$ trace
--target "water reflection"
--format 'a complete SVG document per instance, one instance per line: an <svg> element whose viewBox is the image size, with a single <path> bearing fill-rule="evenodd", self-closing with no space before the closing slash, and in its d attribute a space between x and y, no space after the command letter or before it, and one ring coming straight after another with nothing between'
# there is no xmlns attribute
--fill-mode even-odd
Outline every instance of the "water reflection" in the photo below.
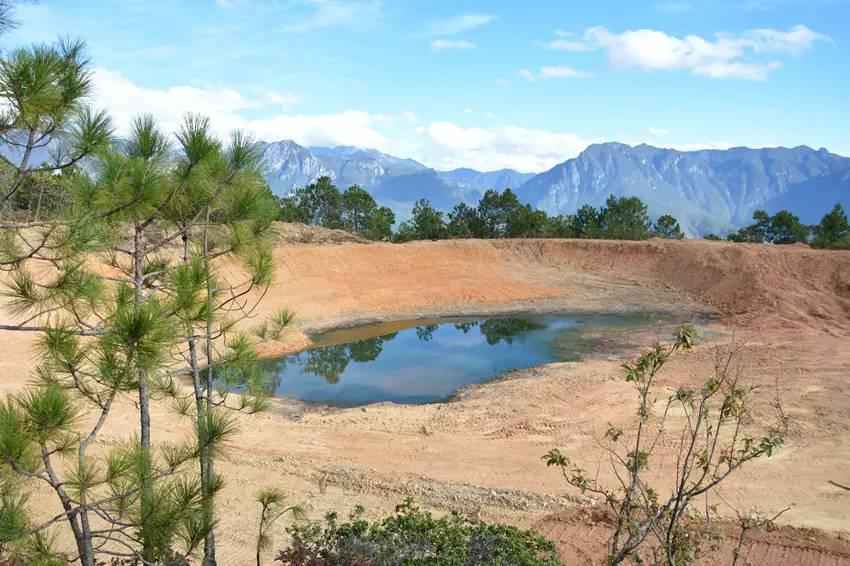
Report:
<svg viewBox="0 0 850 566"><path fill-rule="evenodd" d="M381 354L384 344L394 339L398 333L393 333L364 339L347 344L329 345L313 349L285 358L267 361L267 369L274 376L269 385L271 393L279 388L286 364L297 366L304 373L324 378L330 384L337 384L351 361L363 363L374 361Z"/></svg>
<svg viewBox="0 0 850 566"><path fill-rule="evenodd" d="M330 384L336 384L351 362L365 363L376 360L383 350L384 345L399 336L397 332L390 334L368 338L345 344L325 346L303 352L291 357L288 362L297 365L302 372L324 378ZM489 346L493 346L501 343L512 344L515 337L527 332L547 328L542 322L523 318L494 318L483 321L467 321L454 324L454 328L466 335L477 327ZM431 342L440 324L430 324L415 327L415 336L421 342ZM287 360L277 360L276 370L281 375ZM275 387L280 384L278 379Z"/></svg>
<svg viewBox="0 0 850 566"><path fill-rule="evenodd" d="M316 348L278 359L263 362L270 377L269 390L272 395L290 396L309 401L342 405L359 405L379 401L392 401L400 403L426 403L446 399L464 385L485 382L507 371L555 361L574 360L586 346L584 336L587 330L635 325L646 320L603 315L580 319L564 315L547 316L497 317L483 320L457 319L428 320L417 325L401 322L333 331L313 336Z"/></svg>

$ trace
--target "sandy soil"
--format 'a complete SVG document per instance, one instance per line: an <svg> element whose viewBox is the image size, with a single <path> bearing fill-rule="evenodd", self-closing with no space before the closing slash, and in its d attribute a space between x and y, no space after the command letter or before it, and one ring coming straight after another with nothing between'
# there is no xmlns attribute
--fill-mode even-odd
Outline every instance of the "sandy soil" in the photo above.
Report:
<svg viewBox="0 0 850 566"><path fill-rule="evenodd" d="M748 381L768 388L778 384L786 412L792 419L791 441L777 455L740 471L724 489L724 498L742 506L756 505L767 511L793 506L781 519L788 527L780 539L759 538L749 563L800 563L807 552L821 563L840 563L850 556L850 544L837 531L850 530L849 495L828 482L850 483L850 420L847 409L850 398L850 253L815 251L804 246L778 247L707 242L479 241L418 242L403 245L330 242L322 244L281 244L275 251L279 279L262 306L266 313L284 306L297 310L299 326L266 353L281 353L309 345L306 331L362 322L438 315L530 311L653 311L678 314L683 320L712 311L718 318L704 327L708 339L692 352L676 359L662 378L667 386L703 383L712 368L713 346L733 339L742 346L739 359ZM606 337L599 352L577 363L552 364L512 374L496 382L464 391L454 403L420 406L375 405L355 409L307 408L295 402L280 401L269 413L241 418L241 432L220 468L227 482L220 501L219 550L222 564L248 563L257 515L252 495L262 486L276 485L310 508L311 516L364 504L372 515L383 514L408 494L437 512L457 508L489 519L539 527L557 541L570 561L599 556L600 525L576 518L575 511L583 502L539 457L554 446L589 467L600 461L596 441L610 424L629 427L634 394L620 377L619 364L672 329L662 322L627 336ZM16 391L27 382L34 336L0 332L0 389ZM100 441L103 446L121 440L136 426L138 416L131 402L124 402L111 418ZM154 411L155 442L181 438L190 433L190 422L178 420L164 403ZM814 535L789 526L823 529ZM761 425L764 411L758 410L755 419Z"/></svg>

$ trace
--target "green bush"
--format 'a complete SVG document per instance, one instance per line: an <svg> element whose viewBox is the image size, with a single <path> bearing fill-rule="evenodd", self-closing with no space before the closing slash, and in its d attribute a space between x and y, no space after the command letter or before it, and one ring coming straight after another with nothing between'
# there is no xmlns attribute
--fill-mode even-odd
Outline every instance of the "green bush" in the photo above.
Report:
<svg viewBox="0 0 850 566"><path fill-rule="evenodd" d="M525 531L511 526L488 524L453 513L440 519L420 510L409 498L396 507L395 514L372 523L362 519L363 508L359 507L351 514L348 522L339 523L335 513L326 514L324 523L291 526L292 544L278 554L276 561L288 566L327 566L356 565L361 566L474 565L559 565L554 545L533 531Z"/></svg>

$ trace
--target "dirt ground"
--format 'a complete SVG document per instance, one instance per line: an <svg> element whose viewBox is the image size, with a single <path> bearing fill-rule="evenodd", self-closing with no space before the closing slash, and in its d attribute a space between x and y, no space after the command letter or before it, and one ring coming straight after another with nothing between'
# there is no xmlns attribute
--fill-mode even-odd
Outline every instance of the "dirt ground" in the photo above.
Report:
<svg viewBox="0 0 850 566"><path fill-rule="evenodd" d="M663 386L699 385L710 376L715 345L739 343L739 362L747 380L770 391L776 385L791 423L791 439L775 456L745 467L723 487L724 500L773 512L791 506L781 518L781 532L754 535L747 564L849 564L850 494L828 482L850 483L850 252L815 251L803 246L774 246L695 241L624 242L545 240L420 242L398 245L327 240L306 244L283 237L275 252L278 277L261 310L268 313L285 306L296 310L299 324L281 342L264 350L270 355L305 347L308 331L365 322L441 315L540 311L603 312L650 311L678 315L683 321L712 312L717 317L702 326L706 339L694 350L675 359L663 375ZM552 364L513 373L495 382L463 391L455 402L420 406L381 404L351 409L308 407L283 399L265 414L241 417L241 432L218 468L227 480L219 504L218 548L222 564L250 563L258 510L252 497L260 487L277 486L308 507L314 519L331 509L344 511L362 503L372 517L388 512L407 495L435 512L457 509L491 520L538 527L557 542L569 564L599 559L606 529L580 513L585 501L540 460L554 446L590 469L600 463L597 441L610 424L628 429L633 420L634 392L622 381L619 365L672 330L671 324L660 322L626 336L604 336L601 349L578 362ZM0 337L0 390L13 393L28 382L35 335L1 332ZM122 440L137 426L138 413L129 400L120 404L102 433L101 446ZM184 438L192 429L161 403L153 411L155 442ZM766 405L756 410L754 427L765 425ZM659 486L665 481L663 455L656 468ZM44 509L51 510L52 499L43 496ZM286 542L281 527L277 542Z"/></svg>

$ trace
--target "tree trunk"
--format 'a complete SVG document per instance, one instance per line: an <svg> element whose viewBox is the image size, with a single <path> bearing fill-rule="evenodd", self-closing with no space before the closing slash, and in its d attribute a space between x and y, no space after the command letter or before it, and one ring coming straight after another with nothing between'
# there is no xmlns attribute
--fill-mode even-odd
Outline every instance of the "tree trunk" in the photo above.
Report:
<svg viewBox="0 0 850 566"><path fill-rule="evenodd" d="M140 420L140 441L141 447L150 457L151 441L150 394L149 390L148 377L145 371L139 370L138 375L139 387L138 385ZM135 307L137 311L141 309L143 298L144 270L143 228L136 224L134 232L134 254L133 258L135 297ZM140 480L140 499L142 522L152 505L152 491L151 478L146 472ZM142 535L142 559L146 562L153 562L153 548L148 538ZM146 529L141 524L143 534Z"/></svg>
<svg viewBox="0 0 850 566"><path fill-rule="evenodd" d="M204 384L205 410L208 415L213 409L212 401L214 374L213 364L214 356L212 342L213 325L211 316L208 316L206 327L206 343L207 365L206 380ZM205 491L203 502L205 514L212 520L214 513L214 497L213 488L214 468L212 456L208 454L201 462L206 464L205 474L209 481L202 487ZM203 254L205 269L207 273L207 312L212 313L213 294L209 256L208 228L210 220L210 211L207 207L203 236ZM216 566L215 537L215 532L211 528L205 539L204 566Z"/></svg>
<svg viewBox="0 0 850 566"><path fill-rule="evenodd" d="M205 400L204 386L202 382L198 355L197 340L198 338L190 320L186 327L193 387L196 404L196 422L198 429L199 452L198 457L199 462L203 512L206 519L212 524L214 510L212 488L213 484L211 458L211 453L206 447L207 437L206 430L209 405ZM214 533L211 529L205 536L203 565L216 566L215 550ZM183 245L183 259L184 265L189 266L190 260L188 230L182 235Z"/></svg>
<svg viewBox="0 0 850 566"><path fill-rule="evenodd" d="M45 466L49 481L60 500L76 542L80 563L86 566L93 566L93 555L91 551L91 535L86 536L78 521L79 516L78 511L74 507L73 502L56 475L51 462L49 453L47 452L46 447L42 446L42 460Z"/></svg>

